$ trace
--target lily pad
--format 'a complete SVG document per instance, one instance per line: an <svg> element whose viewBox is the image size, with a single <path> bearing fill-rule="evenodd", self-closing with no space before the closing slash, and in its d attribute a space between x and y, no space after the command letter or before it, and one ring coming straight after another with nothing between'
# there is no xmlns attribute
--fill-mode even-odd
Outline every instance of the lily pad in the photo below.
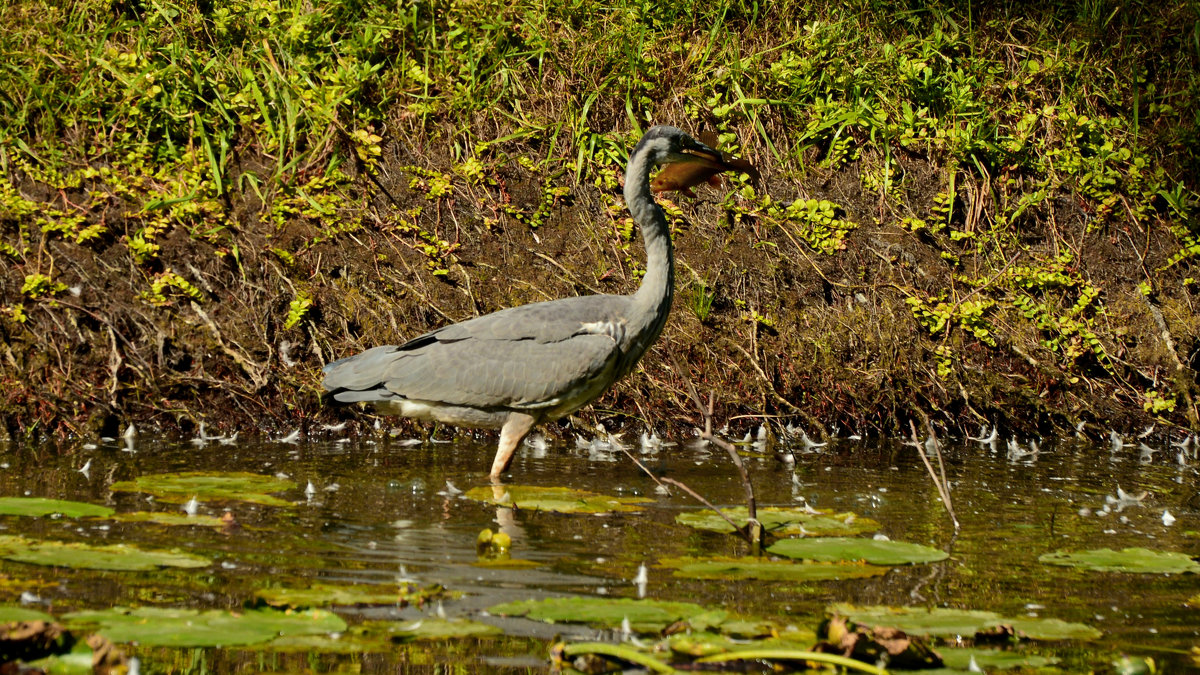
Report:
<svg viewBox="0 0 1200 675"><path fill-rule="evenodd" d="M501 629L491 625L464 619L451 619L429 618L421 620L404 622L382 621L366 621L343 632L315 635L289 635L281 637L256 647L267 651L331 654L341 654L377 652L395 652L398 643L407 643L425 640L445 640L459 638L493 636L503 634Z"/></svg>
<svg viewBox="0 0 1200 675"><path fill-rule="evenodd" d="M1085 624L1068 622L1052 618L1040 618L1018 617L1019 618L1004 619L1002 623L1015 629L1018 634L1034 640L1066 640L1070 639L1085 640L1095 639L1103 635L1100 631Z"/></svg>
<svg viewBox="0 0 1200 675"><path fill-rule="evenodd" d="M1038 561L1049 564L1082 568L1094 571L1144 573L1200 573L1200 564L1184 553L1151 550L1143 548L1128 548L1118 551L1106 548L1080 551L1060 551L1043 554Z"/></svg>
<svg viewBox="0 0 1200 675"><path fill-rule="evenodd" d="M340 586L321 584L315 584L307 588L270 588L257 590L254 595L270 605L278 607L319 607L335 605L405 605L424 602L443 595L444 590L440 585L423 588L413 585L404 585L396 587L372 586Z"/></svg>
<svg viewBox="0 0 1200 675"><path fill-rule="evenodd" d="M208 566L212 561L197 555L178 551L146 550L123 544L94 546L82 543L32 540L17 536L0 535L0 558L31 564L82 569L125 571L142 571L168 567L193 568Z"/></svg>
<svg viewBox="0 0 1200 675"><path fill-rule="evenodd" d="M0 515L7 515L41 517L56 514L70 518L87 517L106 517L114 513L114 509L105 506L75 501L41 498L13 497L0 497Z"/></svg>
<svg viewBox="0 0 1200 675"><path fill-rule="evenodd" d="M880 626L894 627L912 635L947 636L968 636L1000 622L1001 617L993 612L978 610L965 610L942 608L867 606L858 606L842 603L827 608L827 613L841 615L855 622L873 627Z"/></svg>
<svg viewBox="0 0 1200 675"><path fill-rule="evenodd" d="M323 654L354 654L386 652L395 649L394 645L386 636L366 634L356 626L345 632L315 635L290 635L281 637L266 643L255 645L250 648L276 652Z"/></svg>
<svg viewBox="0 0 1200 675"><path fill-rule="evenodd" d="M347 625L339 616L325 610L285 611L270 609L253 609L235 613L221 610L200 611L191 609L150 608L117 608L105 610L76 612L63 617L74 626L97 626L98 633L115 642L136 642L145 646L196 647L247 645L270 641L280 636L325 634L344 631Z"/></svg>
<svg viewBox="0 0 1200 675"><path fill-rule="evenodd" d="M887 567L840 561L834 563L775 561L750 557L746 558L718 557L709 558L680 557L661 559L657 566L675 570L674 575L682 578L731 580L750 579L777 581L802 581L859 578L881 575L888 571Z"/></svg>
<svg viewBox="0 0 1200 675"><path fill-rule="evenodd" d="M576 513L603 514L615 512L632 512L641 510L640 505L654 500L637 497L615 497L587 491L561 487L517 486L506 486L500 487L487 486L470 489L463 495L471 499L501 506L510 506L519 509L549 511L561 513Z"/></svg>
<svg viewBox="0 0 1200 675"><path fill-rule="evenodd" d="M132 512L113 515L112 520L120 522L145 522L168 526L195 526L219 528L224 528L230 524L218 517L202 515L191 515L181 512Z"/></svg>
<svg viewBox="0 0 1200 675"><path fill-rule="evenodd" d="M0 606L0 624L22 621L38 621L38 620L50 622L55 621L54 617L43 612L22 607L10 606Z"/></svg>
<svg viewBox="0 0 1200 675"><path fill-rule="evenodd" d="M1011 626L1027 638L1036 640L1095 639L1101 635L1100 631L1085 624L1064 622L1056 619L1005 618L991 611L941 608L869 606L857 606L843 603L830 606L826 612L844 616L858 623L870 626L885 626L897 628L910 634L946 637L971 636L978 632L1003 625Z"/></svg>
<svg viewBox="0 0 1200 675"><path fill-rule="evenodd" d="M1059 658L1030 654L1026 654L1019 651L975 648L938 647L938 652L942 657L945 666L956 670L967 671L973 658L978 667L986 669L1039 668L1059 663Z"/></svg>
<svg viewBox="0 0 1200 675"><path fill-rule="evenodd" d="M393 642L407 642L423 640L442 640L455 638L496 636L504 633L499 627L484 623L465 619L426 618L409 622L365 622L362 627L369 633L382 632L390 637Z"/></svg>
<svg viewBox="0 0 1200 675"><path fill-rule="evenodd" d="M775 637L757 639L750 643L743 639L735 639L723 634L703 631L690 631L669 636L665 642L671 652L691 658L698 658L726 652L734 652L749 648L768 648L804 650L810 648L816 637L812 631L791 629Z"/></svg>
<svg viewBox="0 0 1200 675"><path fill-rule="evenodd" d="M875 565L896 565L935 562L948 558L948 554L940 550L917 544L895 541L840 537L787 538L777 542L767 549L770 553L791 558L829 562L861 560Z"/></svg>
<svg viewBox="0 0 1200 675"><path fill-rule="evenodd" d="M296 488L292 481L271 476L240 472L215 473L183 472L182 473L147 475L131 481L121 481L113 484L110 489L119 492L135 492L152 494L163 501L173 503L185 502L193 497L201 501L240 501L272 506L291 506L291 503L270 494Z"/></svg>
<svg viewBox="0 0 1200 675"><path fill-rule="evenodd" d="M810 509L791 507L765 507L757 509L757 516L764 530L776 535L803 536L848 536L877 531L881 527L877 521L849 512L835 513L830 510L814 512ZM733 529L727 521L711 510L681 513L675 518L678 523L694 528L718 532L732 533ZM748 511L746 507L732 507L721 511L741 527L748 523Z"/></svg>
<svg viewBox="0 0 1200 675"><path fill-rule="evenodd" d="M595 598L571 597L521 601L492 606L488 611L492 614L506 616L522 616L529 619L551 623L582 623L596 626L613 628L619 627L626 618L634 629L643 632L656 632L678 621L702 615L709 611L694 603L628 599L624 598Z"/></svg>

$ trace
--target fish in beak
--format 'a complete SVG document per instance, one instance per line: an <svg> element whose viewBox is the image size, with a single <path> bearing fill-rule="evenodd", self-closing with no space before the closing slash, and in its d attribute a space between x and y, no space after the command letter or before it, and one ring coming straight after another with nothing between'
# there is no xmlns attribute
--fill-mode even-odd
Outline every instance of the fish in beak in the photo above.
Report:
<svg viewBox="0 0 1200 675"><path fill-rule="evenodd" d="M721 185L720 173L733 171L747 173L753 182L757 183L761 176L757 169L748 161L732 157L726 153L713 149L717 140L713 132L700 133L700 141L695 148L686 148L678 161L667 164L651 182L651 192L678 191L687 196L696 197L691 188L706 182L715 187Z"/></svg>

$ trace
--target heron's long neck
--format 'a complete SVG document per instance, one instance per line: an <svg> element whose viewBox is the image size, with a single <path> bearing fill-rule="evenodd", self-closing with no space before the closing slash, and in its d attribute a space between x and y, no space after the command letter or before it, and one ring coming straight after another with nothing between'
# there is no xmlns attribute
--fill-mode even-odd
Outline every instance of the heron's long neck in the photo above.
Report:
<svg viewBox="0 0 1200 675"><path fill-rule="evenodd" d="M641 230L647 257L646 273L638 290L633 296L633 310L628 318L630 333L636 337L638 355L658 337L670 311L674 288L674 264L672 243L665 215L652 196L649 175L653 167L646 152L639 152L640 146L631 155L625 174L624 196L634 220Z"/></svg>

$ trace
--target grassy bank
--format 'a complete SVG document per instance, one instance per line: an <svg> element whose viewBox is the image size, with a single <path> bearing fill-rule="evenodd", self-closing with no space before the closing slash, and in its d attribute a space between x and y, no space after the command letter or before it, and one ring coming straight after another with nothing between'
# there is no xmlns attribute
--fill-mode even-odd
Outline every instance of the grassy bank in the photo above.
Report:
<svg viewBox="0 0 1200 675"><path fill-rule="evenodd" d="M727 413L891 433L925 416L958 430L993 421L1027 433L1078 425L1097 434L1151 422L1195 428L1200 325L1197 315L1200 12L1197 3L1074 3L1008 10L951 4L690 2L664 3L525 2L311 3L240 0L232 2L10 2L0 12L0 250L1 411L10 434L111 430L129 419L173 429L198 424L288 426L331 415L318 400L319 365L367 346L404 340L432 327L521 302L581 293L631 291L640 273L641 249L618 193L625 154L645 128L657 122L718 133L725 150L754 160L765 179L670 202L681 267L679 301L663 339L638 372L586 413L599 418L628 415L662 426L689 416L674 356L702 386L716 389Z"/></svg>

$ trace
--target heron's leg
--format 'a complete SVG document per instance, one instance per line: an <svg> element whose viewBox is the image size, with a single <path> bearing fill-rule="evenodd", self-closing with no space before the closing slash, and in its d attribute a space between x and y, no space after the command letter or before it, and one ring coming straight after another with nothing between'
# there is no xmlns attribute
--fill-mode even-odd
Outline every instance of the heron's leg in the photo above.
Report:
<svg viewBox="0 0 1200 675"><path fill-rule="evenodd" d="M489 476L494 480L507 468L517 447L533 426L536 420L528 414L515 412L510 413L501 430L498 447Z"/></svg>

